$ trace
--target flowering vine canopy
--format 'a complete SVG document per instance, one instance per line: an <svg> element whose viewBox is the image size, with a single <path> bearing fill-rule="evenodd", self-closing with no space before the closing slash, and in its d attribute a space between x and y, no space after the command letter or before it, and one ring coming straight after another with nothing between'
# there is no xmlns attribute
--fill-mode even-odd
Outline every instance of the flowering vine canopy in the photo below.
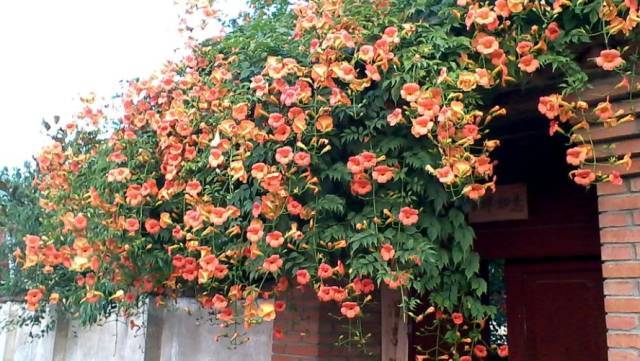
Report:
<svg viewBox="0 0 640 361"><path fill-rule="evenodd" d="M580 44L599 43L604 49L590 61L621 79L617 87L633 92L636 86L638 2L634 0L496 0L314 0L302 3L275 0L268 2L255 1L242 23L234 23L226 36L198 43L181 61L171 62L149 77L130 81L120 98L123 114L112 118L89 96L77 120L63 127L37 158L39 169L34 182L43 212L40 234L27 235L13 256L23 275L29 317L42 314L44 304L52 302L87 325L111 314L133 311L152 295L158 305L182 295L193 295L221 326L255 324L285 311L284 292L314 292L320 302L334 303L340 317L352 320L351 340L364 340L360 321L382 285L402 291L402 308L407 316L420 319L437 312L436 322L448 323L448 357L469 361L472 353L481 358L488 352L479 340L481 323L493 310L479 301L487 286L478 274L479 256L472 251L473 231L464 219L465 203L480 199L496 187L491 151L500 145L487 130L492 121L509 121L506 109L486 106L486 95L497 89L522 84L539 73L562 75L561 92L540 98L538 110L549 119L549 132L564 134L571 144L566 155L574 183L586 186L598 182L620 182L620 175L597 160L587 132L590 122L611 126L633 119L606 102L594 106L567 96L585 88L589 79L576 58L575 50ZM189 13L215 17L214 4L194 0L187 5ZM609 164L629 164L629 157L608 160ZM432 306L421 312L420 301ZM433 351L424 350L423 360Z"/></svg>

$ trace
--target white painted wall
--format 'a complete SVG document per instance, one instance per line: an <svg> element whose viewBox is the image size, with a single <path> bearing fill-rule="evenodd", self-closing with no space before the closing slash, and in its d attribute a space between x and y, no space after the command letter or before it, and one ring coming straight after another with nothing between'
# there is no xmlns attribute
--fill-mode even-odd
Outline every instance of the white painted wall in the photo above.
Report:
<svg viewBox="0 0 640 361"><path fill-rule="evenodd" d="M40 328L21 328L0 334L0 355L4 361L52 361L54 342L55 337L54 333L47 333L44 337L36 338L29 337L29 333L39 334ZM22 311L22 306L14 303L5 303L0 306L0 317L2 320L14 318Z"/></svg>
<svg viewBox="0 0 640 361"><path fill-rule="evenodd" d="M199 307L194 299L180 299L177 304L178 312L167 310L159 311L152 308L151 313L160 312L162 321L162 334L160 338L160 361L180 361L184 360L195 361L270 361L272 346L272 323L268 322L252 327L248 332L240 326L238 331L249 337L248 343L238 346L234 350L227 338L215 339L221 334L227 332L233 333L233 330L224 330L219 327L208 322L206 313ZM187 315L187 308L193 316Z"/></svg>
<svg viewBox="0 0 640 361"><path fill-rule="evenodd" d="M158 309L152 306L144 310L132 320L143 327L130 329L129 320L112 318L102 323L89 328L82 328L77 323L59 320L57 329L41 339L29 339L27 330L21 329L8 332L0 332L0 356L2 361L181 361L271 361L272 323L268 322L251 328L245 335L250 339L248 343L233 349L225 337L216 342L216 337L224 331L208 322L206 313L201 310L193 299L184 298L178 300L176 307ZM19 305L10 303L0 305L0 318L4 320L17 312Z"/></svg>
<svg viewBox="0 0 640 361"><path fill-rule="evenodd" d="M55 361L88 361L87 356L92 355L94 361L115 361L119 360L136 361L144 361L145 341L145 334L144 329L130 329L128 319L113 317L101 324L88 328L84 328L75 323L70 323L61 322L56 332L61 347L55 350ZM134 318L137 324L144 324L145 313L138 317Z"/></svg>

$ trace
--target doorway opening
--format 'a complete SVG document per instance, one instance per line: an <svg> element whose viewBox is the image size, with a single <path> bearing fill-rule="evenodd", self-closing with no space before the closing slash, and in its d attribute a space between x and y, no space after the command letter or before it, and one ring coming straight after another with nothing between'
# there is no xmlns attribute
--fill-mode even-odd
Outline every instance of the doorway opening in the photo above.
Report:
<svg viewBox="0 0 640 361"><path fill-rule="evenodd" d="M510 361L533 361L550 360L559 361L580 360L607 361L603 284L600 254L597 196L594 187L586 190L568 178L569 169L564 158L566 146L562 139L549 137L546 133L546 121L537 118L529 120L529 128L514 135L502 137L502 147L494 154L497 160L498 192L501 184L524 184L527 208L526 219L498 220L473 225L477 233L476 249L487 264L485 268L490 290L488 302L498 302L499 311L496 318L490 322L490 337L497 341L503 337L509 344Z"/></svg>
<svg viewBox="0 0 640 361"><path fill-rule="evenodd" d="M518 202L525 200L526 212L520 212L514 217L510 217L510 210L496 212L497 218L486 218L473 226L476 232L475 248L482 258L489 291L485 301L498 307L498 314L488 323L486 339L493 344L508 343L510 361L571 361L576 360L607 361L603 283L601 267L597 196L594 187L586 190L568 178L569 169L564 158L566 147L562 139L549 137L547 133L548 122L540 118L530 118L519 124L514 135L513 128L500 137L502 145L493 155L497 162L497 193L505 185L518 185ZM497 202L497 206L508 207L508 202Z"/></svg>

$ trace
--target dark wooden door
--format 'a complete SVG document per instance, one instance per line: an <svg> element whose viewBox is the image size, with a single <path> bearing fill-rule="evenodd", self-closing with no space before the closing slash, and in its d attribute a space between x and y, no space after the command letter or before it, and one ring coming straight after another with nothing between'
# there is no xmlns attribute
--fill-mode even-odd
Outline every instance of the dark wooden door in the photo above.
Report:
<svg viewBox="0 0 640 361"><path fill-rule="evenodd" d="M509 334L510 361L574 361L578 360L607 361L601 264L598 260L555 261L506 262L507 310Z"/></svg>

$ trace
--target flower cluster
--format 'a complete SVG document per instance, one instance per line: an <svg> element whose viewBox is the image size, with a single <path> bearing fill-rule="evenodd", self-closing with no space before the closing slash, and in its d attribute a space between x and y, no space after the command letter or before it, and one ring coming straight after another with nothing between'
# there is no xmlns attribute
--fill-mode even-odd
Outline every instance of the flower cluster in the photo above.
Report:
<svg viewBox="0 0 640 361"><path fill-rule="evenodd" d="M612 104L608 100L597 104L590 114L588 104L580 101L574 102L567 101L560 94L553 94L540 98L538 108L540 112L550 120L549 132L551 136L559 131L568 136L573 146L566 151L566 162L570 165L579 168L571 171L570 175L574 182L583 186L588 186L597 182L610 182L617 185L622 184L622 179L618 170L612 169L612 166L620 166L627 169L631 168L631 158L629 153L622 157L609 157L606 163L599 164L599 159L604 155L598 155L596 149L588 136L583 133L590 128L590 123L600 124L605 127L609 127L636 120L633 114L627 114L621 109L614 112ZM605 152L604 157L606 158L610 155ZM622 87L627 82L623 80Z"/></svg>

